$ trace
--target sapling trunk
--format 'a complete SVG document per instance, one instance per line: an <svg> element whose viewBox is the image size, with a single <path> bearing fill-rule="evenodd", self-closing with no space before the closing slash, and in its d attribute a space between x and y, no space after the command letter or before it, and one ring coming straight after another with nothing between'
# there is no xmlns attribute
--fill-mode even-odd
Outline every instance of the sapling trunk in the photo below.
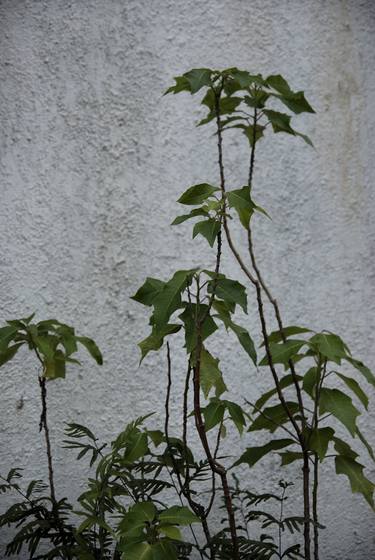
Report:
<svg viewBox="0 0 375 560"><path fill-rule="evenodd" d="M39 378L39 383L41 391L42 410L40 418L39 429L40 431L44 431L46 446L47 459L48 467L48 474L50 491L51 499L53 507L54 507L56 503L56 499L54 481L53 461L52 456L51 446L47 416L47 394L46 381L45 377L41 376Z"/></svg>
<svg viewBox="0 0 375 560"><path fill-rule="evenodd" d="M318 495L319 473L319 459L317 453L314 456L314 466L313 489L313 500L312 504L313 510L314 534L314 560L319 560L319 529L318 522L319 524L318 511Z"/></svg>
<svg viewBox="0 0 375 560"><path fill-rule="evenodd" d="M286 402L273 361L268 341L268 335L265 316L263 308L262 289L263 289L274 308L276 318L283 342L287 340L283 333L283 326L277 301L273 298L262 277L258 268L253 250L250 225L248 229L248 242L251 261L255 272L255 277L247 268L234 245L230 235L224 205L223 214L223 223L228 243L238 263L255 288L258 307L258 312L261 324L262 334L269 366L271 371L279 399L295 431L299 441L303 457L303 489L304 511L304 544L305 560L311 560L310 543L310 497L309 474L309 456L304 439L303 431L306 427L306 420L301 391L296 374L293 361L289 359L289 365L295 386L301 419L302 429L298 425ZM224 79L221 85L215 92L215 104L218 144L218 162L220 173L220 182L222 194L225 201L225 178L223 156L223 148L222 129L220 109L220 96L223 89ZM248 183L249 189L251 190L255 161L257 111L255 107L253 119L253 139L251 149Z"/></svg>

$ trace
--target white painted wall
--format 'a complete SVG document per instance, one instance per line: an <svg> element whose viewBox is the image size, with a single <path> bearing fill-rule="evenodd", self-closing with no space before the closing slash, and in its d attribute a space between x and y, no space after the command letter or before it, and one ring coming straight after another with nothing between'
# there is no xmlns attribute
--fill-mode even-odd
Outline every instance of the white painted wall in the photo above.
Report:
<svg viewBox="0 0 375 560"><path fill-rule="evenodd" d="M185 188L201 180L217 181L215 141L208 129L194 129L198 105L188 96L160 97L173 76L196 66L224 67L234 65L265 74L281 71L295 88L303 89L318 113L301 119L301 128L311 136L317 149L311 150L299 140L280 135L265 143L256 166L256 197L272 214L273 222L257 221L258 252L265 273L281 302L286 322L334 330L350 341L358 356L374 365L375 260L374 194L375 112L375 4L370 0L284 0L101 0L2 0L0 4L1 164L1 218L0 299L2 320L36 311L39 318L57 317L96 339L105 354L105 365L100 369L83 356L83 369L70 371L66 381L51 383L49 408L54 439L58 493L70 496L82 489L82 467L59 446L64 421L74 420L87 424L102 437L111 438L131 417L156 409L161 423L165 382L165 355L152 355L139 370L137 343L148 330L144 309L128 299L147 275L167 277L172 270L214 259L203 241L190 242L190 225L172 232L168 225L179 210L174 201ZM28 477L46 476L42 437L38 434L39 402L36 365L23 353L12 366L1 368L1 471L22 464ZM322 522L329 525L322 537L324 552L321 560L371 560L375 552L374 517L359 495L352 496L345 480L328 467L320 488L323 502ZM255 397L270 381L252 369L242 354L229 355L234 340L224 337L216 344L233 398ZM300 473L293 469L280 473L275 458L249 472L243 471L244 481L259 489L273 490L281 475L300 484ZM247 158L245 142L231 138L227 145L226 167L233 188L244 183ZM361 426L374 445L374 408ZM175 380L174 411L179 407L181 381ZM176 353L176 377L181 370L183 353ZM252 312L248 321L253 332L258 326ZM375 468L370 467L367 476L375 478ZM254 439L246 437L238 449Z"/></svg>

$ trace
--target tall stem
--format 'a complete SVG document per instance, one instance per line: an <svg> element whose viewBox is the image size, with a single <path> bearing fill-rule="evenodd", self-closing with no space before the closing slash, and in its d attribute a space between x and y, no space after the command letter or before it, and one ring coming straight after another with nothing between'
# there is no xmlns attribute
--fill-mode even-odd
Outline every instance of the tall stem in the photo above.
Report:
<svg viewBox="0 0 375 560"><path fill-rule="evenodd" d="M228 483L226 469L218 463L212 454L210 448L201 411L200 394L200 379L201 363L202 341L202 337L199 331L198 336L195 358L193 384L194 382L194 412L196 428L206 455L208 462L213 473L219 475L223 491L225 505L227 512L232 544L233 554L233 560L239 560L239 553L237 531L231 495Z"/></svg>
<svg viewBox="0 0 375 560"><path fill-rule="evenodd" d="M305 560L310 560L310 499L309 476L309 457L304 434L307 424L301 389L295 369L294 363L291 358L288 362L290 369L296 393L301 419L302 430L297 432L299 438L303 456L303 487L304 509L304 532ZM280 311L277 300L273 296L262 276L259 268L257 264L252 239L252 233L250 223L248 229L248 246L251 262L257 279L260 286L266 295L274 310L275 316L281 336L282 341L286 343L286 338ZM255 107L253 118L253 133L250 160L248 185L251 192L254 170L256 142L257 109Z"/></svg>
<svg viewBox="0 0 375 560"><path fill-rule="evenodd" d="M283 520L283 512L284 500L286 489L286 487L284 487L282 493L280 507L279 527L278 530L278 539L279 557L281 560L282 556L282 529L281 524Z"/></svg>
<svg viewBox="0 0 375 560"><path fill-rule="evenodd" d="M318 495L319 473L319 459L316 453L314 459L314 467L313 490L313 501L312 505L313 509L314 534L314 560L319 560L319 537L318 514Z"/></svg>
<svg viewBox="0 0 375 560"><path fill-rule="evenodd" d="M272 358L268 338L265 315L263 309L262 288L273 305L283 340L285 340L281 318L277 302L272 297L263 280L258 269L252 248L251 233L249 229L249 248L255 275L250 272L234 245L231 237L224 207L223 220L224 229L229 246L239 265L256 290L259 317L261 322L262 334L269 366L271 371L279 399L297 435L303 456L303 486L304 508L304 540L305 560L311 560L310 551L310 504L309 481L309 457L303 430L306 425L305 414L302 399L302 395L292 360L289 364L297 394L302 422L302 430L295 419L286 402ZM215 97L216 102L215 106L217 127L219 163L222 193L225 197L225 182L222 143L222 130L220 114L220 90ZM255 112L252 153L250 158L249 185L251 187L254 169L256 136L256 114Z"/></svg>
<svg viewBox="0 0 375 560"><path fill-rule="evenodd" d="M200 518L202 528L206 538L207 544L210 550L210 556L211 560L214 560L214 553L211 541L211 536L205 514L205 510L203 506L192 499L190 492L189 482L186 486L182 482L180 473L173 454L170 450L169 428L170 406L169 408L172 382L172 369L170 349L169 343L167 341L167 388L165 404L165 435L170 457L176 474L180 490L186 499L194 513ZM194 530L190 524L191 531L201 558L203 558ZM186 431L184 431L184 441L186 447ZM190 367L189 369L187 378L190 379ZM187 389L185 389L186 399L187 401ZM174 483L172 475L170 474L173 484ZM185 418L185 411L184 413L184 420Z"/></svg>
<svg viewBox="0 0 375 560"><path fill-rule="evenodd" d="M49 484L50 488L51 501L55 506L56 500L54 481L53 461L52 459L51 444L50 440L48 423L47 418L47 392L46 381L45 377L39 377L39 383L41 391L42 412L40 417L39 430L44 431L46 446L48 469Z"/></svg>
<svg viewBox="0 0 375 560"><path fill-rule="evenodd" d="M44 431L45 437L47 457L50 494L52 505L52 512L57 529L61 539L63 554L63 558L69 559L72 557L68 547L67 536L64 530L63 523L60 519L57 507L57 503L55 490L53 464L52 454L47 415L47 395L46 378L42 375L38 378L41 391L41 396L42 410L39 425L39 431ZM37 356L44 368L43 362L38 353Z"/></svg>
<svg viewBox="0 0 375 560"><path fill-rule="evenodd" d="M307 451L303 449L303 486L304 508L304 548L305 560L311 560L311 548L310 525L310 484L309 479L310 473L309 460L309 456Z"/></svg>

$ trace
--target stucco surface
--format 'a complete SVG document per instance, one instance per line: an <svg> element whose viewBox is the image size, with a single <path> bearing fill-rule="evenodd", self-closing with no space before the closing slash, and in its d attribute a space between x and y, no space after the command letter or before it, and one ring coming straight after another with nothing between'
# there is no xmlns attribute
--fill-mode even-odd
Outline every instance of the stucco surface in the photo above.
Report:
<svg viewBox="0 0 375 560"><path fill-rule="evenodd" d="M188 95L161 97L175 75L197 66L220 67L237 66L265 74L282 72L296 89L303 89L318 114L299 119L301 129L313 137L314 151L300 141L280 134L264 142L256 165L255 196L273 217L272 221L257 219L256 228L259 262L281 304L285 322L338 331L364 361L375 364L375 221L374 160L375 148L375 3L369 1L169 0L4 0L0 2L0 106L1 205L0 307L2 320L37 312L39 318L57 317L96 339L106 359L102 369L82 355L83 368L71 368L66 380L49 384L49 407L56 460L56 478L59 495L73 496L82 489L83 466L61 448L63 422L75 420L86 424L101 437L110 439L130 419L156 409L155 423L162 422L165 380L165 354L151 354L140 368L137 343L148 331L145 309L128 299L148 274L166 279L174 269L213 261L213 253L204 241L192 240L189 224L172 231L168 225L179 211L175 202L181 192L194 182L217 181L215 138L209 128L196 129L197 103ZM15 465L24 465L26 478L46 476L42 436L38 433L39 409L37 366L24 352L9 366L1 368L0 395L1 472ZM375 554L374 516L359 495L351 495L346 479L327 467L320 488L322 503L322 560L370 560ZM213 343L219 354L232 399L255 398L271 381L253 369L240 351L231 352L235 340L223 335ZM242 470L242 480L252 488L274 491L280 476L301 484L301 475L293 466L280 473L276 457L249 471ZM243 139L231 136L227 139L225 161L230 184L234 189L246 181L247 149ZM175 376L173 406L176 419L180 404L183 352L177 349L173 359ZM360 427L374 445L374 398ZM257 318L251 309L247 323L259 343ZM238 444L238 451L255 438L248 434ZM233 275L233 261L226 250L226 268ZM240 246L246 247L239 230L233 233ZM366 474L375 479L375 469L371 465Z"/></svg>

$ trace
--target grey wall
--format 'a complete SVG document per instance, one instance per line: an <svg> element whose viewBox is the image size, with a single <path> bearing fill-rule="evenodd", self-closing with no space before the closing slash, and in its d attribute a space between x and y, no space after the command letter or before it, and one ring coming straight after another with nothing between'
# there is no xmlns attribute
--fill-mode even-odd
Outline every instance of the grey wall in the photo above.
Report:
<svg viewBox="0 0 375 560"><path fill-rule="evenodd" d="M39 318L55 317L74 324L80 332L95 337L105 354L105 364L101 369L82 356L83 368L70 371L66 380L49 384L51 422L55 449L58 492L70 496L82 489L82 467L60 448L64 420L86 423L100 436L110 438L132 417L156 409L155 422L162 421L165 355L151 355L139 369L137 343L148 331L144 309L128 299L147 275L167 277L173 269L214 260L204 241L190 242L190 225L172 232L168 225L179 210L174 202L183 189L198 181L217 181L215 142L210 130L193 128L199 114L191 96L160 97L173 76L196 66L224 67L235 65L255 72L284 74L295 88L303 89L318 113L301 119L300 127L314 139L315 151L294 139L280 135L265 143L257 161L256 198L273 216L272 223L259 218L256 225L259 259L270 284L280 299L286 323L308 324L317 329L332 329L350 341L358 356L374 365L375 260L374 194L375 112L375 3L369 1L176 0L4 0L0 2L1 166L1 219L0 296L1 320L37 311ZM39 402L36 365L24 353L9 367L1 368L1 472L14 465L24 465L27 477L46 476L42 437L38 434ZM375 552L374 518L361 496L351 494L346 481L327 466L321 486L322 522L329 525L322 535L323 549L322 560L370 560ZM229 355L234 340L223 336L215 344L220 353L225 376L233 398L255 398L271 381L252 369L242 354ZM273 491L281 475L300 484L300 473L291 467L280 475L277 458L267 460L242 478L251 487ZM246 177L247 151L242 139L227 138L226 166L232 189L241 185ZM175 371L174 413L180 405L182 354L178 349L174 359ZM373 408L361 426L373 444ZM257 333L256 316L251 312L247 324ZM254 439L247 436L238 445L239 450ZM375 478L375 468L369 467L367 476ZM233 262L226 252L228 271ZM245 247L239 231L234 236Z"/></svg>

